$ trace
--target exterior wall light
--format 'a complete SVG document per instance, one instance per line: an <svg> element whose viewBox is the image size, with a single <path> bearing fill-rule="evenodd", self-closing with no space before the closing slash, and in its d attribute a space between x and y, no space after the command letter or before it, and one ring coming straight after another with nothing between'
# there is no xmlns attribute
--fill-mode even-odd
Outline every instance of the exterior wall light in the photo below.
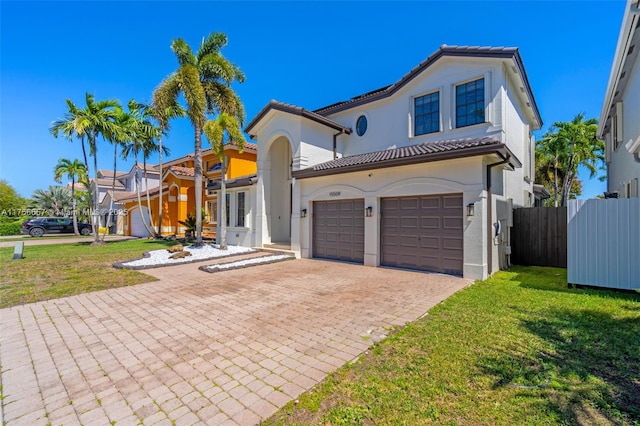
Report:
<svg viewBox="0 0 640 426"><path fill-rule="evenodd" d="M365 208L365 213L366 217L371 217L372 215L372 208L373 207L369 206Z"/></svg>
<svg viewBox="0 0 640 426"><path fill-rule="evenodd" d="M471 203L467 205L467 216L470 217L474 216L474 213L475 203Z"/></svg>
<svg viewBox="0 0 640 426"><path fill-rule="evenodd" d="M300 212L300 216L301 218L305 218L307 214L307 209L305 208L306 209L301 209Z"/></svg>

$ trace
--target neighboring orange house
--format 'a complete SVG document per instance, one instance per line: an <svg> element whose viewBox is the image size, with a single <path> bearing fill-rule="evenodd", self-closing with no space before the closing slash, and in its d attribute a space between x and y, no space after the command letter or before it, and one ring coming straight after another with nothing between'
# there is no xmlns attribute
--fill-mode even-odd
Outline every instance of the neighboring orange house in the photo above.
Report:
<svg viewBox="0 0 640 426"><path fill-rule="evenodd" d="M163 190L162 235L184 236L185 228L179 221L185 221L188 213L195 213L194 158L194 153L162 164L163 172L162 180ZM202 199L206 215L203 219L203 236L215 237L218 214L216 191L207 191L205 188L210 181L221 180L221 165L217 157L210 148L202 151L203 180ZM257 171L257 145L250 143L245 143L244 151L240 153L237 146L231 144L225 145L225 155L227 159L226 179L233 179L255 175ZM143 237L148 235L141 218L136 194L126 193L116 197L118 202L123 203L127 213L125 228L125 235L129 235ZM141 195L143 214L153 228L157 230L157 221L159 186L150 190L150 222L145 191Z"/></svg>

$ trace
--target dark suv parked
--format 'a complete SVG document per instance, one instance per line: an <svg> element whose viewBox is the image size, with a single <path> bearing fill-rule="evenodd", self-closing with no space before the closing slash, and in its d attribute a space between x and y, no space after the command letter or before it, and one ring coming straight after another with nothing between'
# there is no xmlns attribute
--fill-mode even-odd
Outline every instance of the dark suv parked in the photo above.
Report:
<svg viewBox="0 0 640 426"><path fill-rule="evenodd" d="M72 219L68 218L50 217L39 217L30 219L22 223L21 232L23 234L28 234L34 237L39 237L47 233L72 233L74 232ZM78 229L81 235L90 235L92 229L91 224L80 222L78 222Z"/></svg>

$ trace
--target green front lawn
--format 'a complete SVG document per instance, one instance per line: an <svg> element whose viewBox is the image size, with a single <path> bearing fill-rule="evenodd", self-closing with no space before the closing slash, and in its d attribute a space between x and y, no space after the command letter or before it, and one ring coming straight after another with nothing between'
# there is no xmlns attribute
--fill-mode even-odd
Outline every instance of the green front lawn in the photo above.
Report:
<svg viewBox="0 0 640 426"><path fill-rule="evenodd" d="M342 368L313 390L288 405L267 421L267 425L295 424L348 425L364 424L415 425L425 424L468 425L617 424L640 425L640 294L566 288L566 269L519 267L496 275L486 282L479 282L455 295L431 310L428 315L394 334L377 345L357 362Z"/></svg>
<svg viewBox="0 0 640 426"><path fill-rule="evenodd" d="M21 260L12 260L14 247L0 248L0 308L99 290L137 284L154 280L148 275L135 271L121 269L117 270L112 267L112 263L142 257L143 252L162 248L175 244L175 242L144 240L130 240L128 241L108 242L103 246L91 247L90 241L81 243L24 246L24 254L25 258Z"/></svg>

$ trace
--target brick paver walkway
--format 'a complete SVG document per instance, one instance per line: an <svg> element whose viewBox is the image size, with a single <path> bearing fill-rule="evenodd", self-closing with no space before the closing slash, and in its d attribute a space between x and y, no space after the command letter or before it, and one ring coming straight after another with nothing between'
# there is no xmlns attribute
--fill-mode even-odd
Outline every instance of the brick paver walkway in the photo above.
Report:
<svg viewBox="0 0 640 426"><path fill-rule="evenodd" d="M385 328L417 319L431 307L471 282L459 278L304 259L214 274L197 271L198 263L145 271L161 281L59 299L0 310L0 354L4 420L9 425L51 425L160 424L255 424L322 380L326 374L358 356L385 333Z"/></svg>

